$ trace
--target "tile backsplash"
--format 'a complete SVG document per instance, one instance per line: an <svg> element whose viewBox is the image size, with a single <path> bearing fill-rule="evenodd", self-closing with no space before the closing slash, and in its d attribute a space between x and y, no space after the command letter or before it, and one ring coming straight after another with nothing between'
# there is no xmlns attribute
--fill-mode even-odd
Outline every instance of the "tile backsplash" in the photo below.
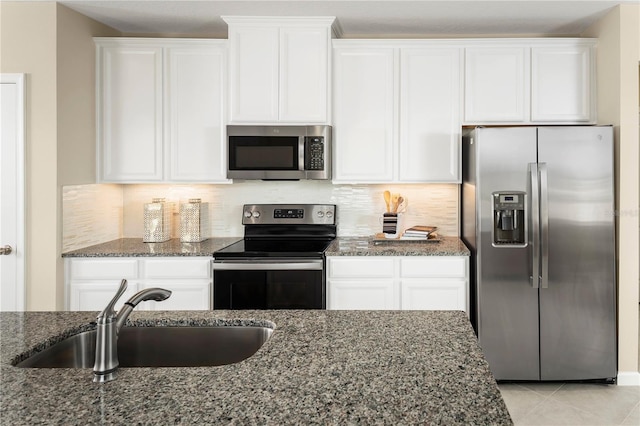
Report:
<svg viewBox="0 0 640 426"><path fill-rule="evenodd" d="M454 184L333 185L329 182L309 181L276 182L248 181L225 185L163 185L151 184L129 185L91 185L69 186L63 188L63 252L123 237L143 238L143 206L154 198L161 198L178 203L185 202L190 198L198 198L209 203L209 215L212 237L232 237L244 235L241 223L242 205L247 204L270 203L324 203L337 205L338 236L361 236L372 235L382 230L382 215L385 210L383 195L384 190L402 194L407 201L407 207L403 219L403 227L420 224L437 226L441 235L458 236L459 186ZM172 237L179 237L179 217L176 209L172 230Z"/></svg>
<svg viewBox="0 0 640 426"><path fill-rule="evenodd" d="M95 185L85 185L65 186L62 191L63 205L62 251L66 252L123 237L123 185L97 184Z"/></svg>

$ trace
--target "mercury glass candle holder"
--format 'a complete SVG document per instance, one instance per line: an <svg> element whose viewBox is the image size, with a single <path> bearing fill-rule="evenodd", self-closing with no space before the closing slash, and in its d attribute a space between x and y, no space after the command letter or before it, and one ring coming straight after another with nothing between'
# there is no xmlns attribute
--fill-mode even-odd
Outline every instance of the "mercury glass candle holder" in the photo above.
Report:
<svg viewBox="0 0 640 426"><path fill-rule="evenodd" d="M209 238L210 226L209 227L208 203L201 202L201 199L195 198L180 204L180 242L200 242Z"/></svg>
<svg viewBox="0 0 640 426"><path fill-rule="evenodd" d="M172 215L174 207L174 203L166 202L164 198L154 198L151 203L144 204L144 229L143 242L163 242L168 241L171 237L171 227Z"/></svg>

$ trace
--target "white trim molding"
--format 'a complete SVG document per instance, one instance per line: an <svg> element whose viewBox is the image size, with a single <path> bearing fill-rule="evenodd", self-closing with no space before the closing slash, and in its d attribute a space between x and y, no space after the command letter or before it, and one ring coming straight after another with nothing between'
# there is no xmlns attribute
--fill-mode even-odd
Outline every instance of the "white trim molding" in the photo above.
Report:
<svg viewBox="0 0 640 426"><path fill-rule="evenodd" d="M640 386L640 372L634 371L627 372L618 372L617 379L617 386Z"/></svg>
<svg viewBox="0 0 640 426"><path fill-rule="evenodd" d="M0 73L0 84L16 84L18 91L18 97L16 101L16 178L15 186L16 192L16 242L15 246L16 268L16 285L15 302L16 310L22 311L26 310L26 261L27 251L25 246L26 240L25 190L26 192L25 179L26 166L25 161L26 133L26 108L25 104L26 92L26 74L20 73Z"/></svg>

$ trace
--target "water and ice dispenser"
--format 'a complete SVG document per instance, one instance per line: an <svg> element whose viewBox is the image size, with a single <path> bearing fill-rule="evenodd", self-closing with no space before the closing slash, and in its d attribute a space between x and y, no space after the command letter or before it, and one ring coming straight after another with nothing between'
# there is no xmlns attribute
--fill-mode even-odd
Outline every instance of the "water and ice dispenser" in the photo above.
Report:
<svg viewBox="0 0 640 426"><path fill-rule="evenodd" d="M525 215L525 192L493 192L493 244L503 246L522 246L526 244Z"/></svg>

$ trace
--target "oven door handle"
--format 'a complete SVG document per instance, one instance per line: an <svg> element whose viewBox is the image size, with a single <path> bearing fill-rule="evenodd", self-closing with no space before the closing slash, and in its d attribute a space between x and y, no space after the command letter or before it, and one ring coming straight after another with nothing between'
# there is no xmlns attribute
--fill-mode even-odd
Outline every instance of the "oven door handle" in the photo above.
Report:
<svg viewBox="0 0 640 426"><path fill-rule="evenodd" d="M299 262L293 261L237 261L214 261L213 267L214 271L219 270L323 270L323 260L310 261L308 260Z"/></svg>

